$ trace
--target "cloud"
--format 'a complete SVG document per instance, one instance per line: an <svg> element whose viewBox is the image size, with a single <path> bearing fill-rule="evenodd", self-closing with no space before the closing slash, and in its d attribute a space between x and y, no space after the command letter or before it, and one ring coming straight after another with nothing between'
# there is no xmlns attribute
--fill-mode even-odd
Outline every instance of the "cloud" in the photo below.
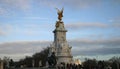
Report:
<svg viewBox="0 0 120 69"><path fill-rule="evenodd" d="M75 50L71 52L73 53L73 56L86 55L92 56L103 55L104 56L105 55L116 54L120 54L119 52L120 52L120 50L119 50L120 48L105 48L94 49L94 48L90 50L85 49L87 50L77 50L73 48L72 50ZM78 48L80 48L79 46Z"/></svg>
<svg viewBox="0 0 120 69"><path fill-rule="evenodd" d="M20 59L22 57L28 56L32 56L34 53L39 52L48 46L49 46L50 42L51 41L19 41L17 42L11 42L1 43L0 46L0 57L8 56L15 59Z"/></svg>
<svg viewBox="0 0 120 69"><path fill-rule="evenodd" d="M77 56L82 54L87 55L103 55L116 54L120 54L120 38L115 38L101 39L99 38L95 40L91 39L76 39L68 40L69 45L72 46L72 52L73 56ZM0 56L0 57L7 56L5 55L10 54L8 55L15 59L18 59L19 54L22 56L19 57L29 56L36 52L38 52L42 50L42 49L47 47L48 46L53 42L49 41L19 41L15 42L1 43L0 46L0 54L3 54L1 55ZM25 54L23 55L20 54ZM16 54L16 58L15 56Z"/></svg>
<svg viewBox="0 0 120 69"><path fill-rule="evenodd" d="M74 9L84 9L96 6L96 7L100 7L103 3L105 1L99 0L50 0L52 1L46 0L42 1L38 0L35 0L33 1L41 6L47 7L51 8L49 7L53 8L57 8L56 7L60 8L63 7L72 9L76 10ZM120 3L120 1L118 0L111 0L110 3L112 3L114 6L116 3Z"/></svg>
<svg viewBox="0 0 120 69"><path fill-rule="evenodd" d="M2 30L0 28L0 35L6 35L6 33Z"/></svg>
<svg viewBox="0 0 120 69"><path fill-rule="evenodd" d="M5 56L11 58L9 59L14 59L14 61L17 61L26 57L26 56L30 56L34 54L32 53L23 53L21 54L0 54L0 58L4 58Z"/></svg>
<svg viewBox="0 0 120 69"><path fill-rule="evenodd" d="M116 17L111 19L108 21L112 23L112 27L120 28L120 17Z"/></svg>
<svg viewBox="0 0 120 69"><path fill-rule="evenodd" d="M76 29L81 28L104 28L108 27L108 25L103 23L85 23L79 22L77 23L70 23L66 25L66 28Z"/></svg>
<svg viewBox="0 0 120 69"><path fill-rule="evenodd" d="M29 0L0 0L0 2L2 6L3 7L12 9L16 9L27 10L30 8L30 4L29 6L30 2Z"/></svg>
<svg viewBox="0 0 120 69"><path fill-rule="evenodd" d="M0 15L2 15L6 13L6 10L0 7Z"/></svg>
<svg viewBox="0 0 120 69"><path fill-rule="evenodd" d="M21 42L13 42L5 43L1 43L0 46L1 47L0 50L1 54L7 53L5 54L12 54L12 53L16 54L14 53L19 54L20 52L20 54L24 53L22 54L27 53L34 53L35 48L37 52L38 51L43 50L41 49L45 47L51 42L49 41L34 41L26 42L28 41L25 41Z"/></svg>
<svg viewBox="0 0 120 69"><path fill-rule="evenodd" d="M15 15L14 13L16 13L16 11L22 12L26 12L27 10L27 12L33 10L34 6L39 6L36 8L41 9L41 7L46 8L54 8L58 7L59 8L63 7L73 9L71 10L76 9L74 10L79 9L77 10L82 9L83 9L95 6L97 7L98 5L98 7L105 1L97 0L49 0L51 1L47 0L41 0L43 1L39 0L0 0L0 5L1 3L0 8L2 8L2 10L0 10L0 14L5 14L7 13L3 13L6 12L8 13L6 14L8 14L12 13L10 14ZM118 0L114 1L111 1L111 3L120 3Z"/></svg>
<svg viewBox="0 0 120 69"><path fill-rule="evenodd" d="M50 9L50 7L54 8L59 7L57 8L62 7L73 9L90 8L88 7L98 6L103 5L101 4L105 1L97 0L49 0L51 1L47 0L42 1L40 0L0 0L1 7L0 5L0 7L3 8L7 9L8 10L9 8L9 11L13 11L13 9L24 11L28 11L32 9L34 6L35 5L39 7L37 8L42 7L49 7ZM118 0L113 0L115 1L112 0L109 2L113 3L117 4L115 3L120 3L120 1Z"/></svg>
<svg viewBox="0 0 120 69"><path fill-rule="evenodd" d="M110 22L115 23L120 23L120 17L115 17L111 19L110 18Z"/></svg>
<svg viewBox="0 0 120 69"><path fill-rule="evenodd" d="M64 3L67 3L68 7L70 7L79 9L83 8L81 9L85 8L89 8L90 7L100 5L98 4L102 1L98 0L68 0Z"/></svg>
<svg viewBox="0 0 120 69"><path fill-rule="evenodd" d="M0 15L7 17L5 16L9 17L7 16L12 16L16 15L16 11L22 12L26 12L30 10L31 8L31 4L30 6L31 1L29 0L0 0Z"/></svg>
<svg viewBox="0 0 120 69"><path fill-rule="evenodd" d="M45 34L42 32L47 31L54 30L54 24L52 25L51 23L47 23L46 22L42 23L5 23L7 24L1 23L0 28L0 35L4 35L17 33L27 35L39 35L42 34L40 33ZM120 24L118 23L113 23L109 24L97 22L95 23L88 23L77 22L73 23L66 23L65 28L66 26L66 29L74 30L87 29L91 30L92 33L92 30L91 29L97 30L100 29L104 31L109 32L108 29L114 28L119 30L119 28ZM45 18L35 17L25 17L25 19L43 19ZM110 30L113 32L116 32L114 31ZM47 20L47 18L44 19ZM44 27L44 31L43 30Z"/></svg>
<svg viewBox="0 0 120 69"><path fill-rule="evenodd" d="M22 17L25 19L34 19L45 20L49 20L49 18L37 17Z"/></svg>
<svg viewBox="0 0 120 69"><path fill-rule="evenodd" d="M26 24L20 24L21 26L19 27L19 24L18 25L16 25L17 30L14 30L16 32L24 35L28 35L28 36L35 36L35 35L37 36L38 34L39 36L45 36L45 35L47 36L46 33L49 33L49 32L45 32L45 31L49 31L54 29L52 29L52 25L50 23L26 23ZM21 30L21 28L23 29ZM23 28L22 28L23 27Z"/></svg>
<svg viewBox="0 0 120 69"><path fill-rule="evenodd" d="M100 4L99 3L102 1L98 0L55 0L57 1L51 0L52 1L46 0L42 1L42 2L38 0L35 1L38 1L39 4L41 5L41 4L45 6L54 8L59 7L65 7L74 9L78 8L76 9L87 8L92 6L96 6Z"/></svg>
<svg viewBox="0 0 120 69"><path fill-rule="evenodd" d="M113 37L113 38L104 39L106 38L102 39L99 37L96 39L74 39L71 41L69 42L72 42L76 44L80 43L82 46L83 44L86 45L84 44L88 45L92 44L93 45L101 45L99 44L107 46L112 47L113 45L118 46L120 45L120 38L116 37L118 38Z"/></svg>
<svg viewBox="0 0 120 69"><path fill-rule="evenodd" d="M20 34L24 36L28 35L26 36L31 36L40 35L38 36L42 35L42 36L46 34L46 33L50 33L49 32L45 32L46 31L55 30L51 28L54 26L50 23L45 23L47 22L43 23L0 23L0 36L7 36L16 34L16 36ZM43 30L44 27L44 31Z"/></svg>
<svg viewBox="0 0 120 69"><path fill-rule="evenodd" d="M5 36L9 34L10 34L10 33L12 30L12 26L9 24L0 23L0 36Z"/></svg>
<svg viewBox="0 0 120 69"><path fill-rule="evenodd" d="M120 54L114 54L102 55L86 55L82 54L77 56L74 57L74 58L82 60L80 61L85 61L85 58L93 59L102 60L107 60L112 58L113 56L120 57Z"/></svg>
<svg viewBox="0 0 120 69"><path fill-rule="evenodd" d="M111 29L109 28L119 29L120 27L120 23L117 19L115 23L115 21L111 23L108 24L106 23L94 22L96 23L92 22L94 23L87 22L89 23L84 22L80 22L68 23L66 24L66 28L73 30L82 29Z"/></svg>
<svg viewBox="0 0 120 69"><path fill-rule="evenodd" d="M100 54L98 55L112 54L120 54L120 50L119 52L120 46L120 38L113 38L103 39L99 38L95 40L91 39L81 39L69 40L70 45L73 47L72 52L73 50L73 55L78 55L82 54L91 55L96 55Z"/></svg>

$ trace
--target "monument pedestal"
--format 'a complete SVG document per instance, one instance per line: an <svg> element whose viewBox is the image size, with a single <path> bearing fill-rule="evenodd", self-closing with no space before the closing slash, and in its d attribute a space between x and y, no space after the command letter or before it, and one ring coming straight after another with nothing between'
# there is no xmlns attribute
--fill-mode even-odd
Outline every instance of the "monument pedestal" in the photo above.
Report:
<svg viewBox="0 0 120 69"><path fill-rule="evenodd" d="M62 62L67 63L72 63L73 60L72 59L71 50L72 46L71 48L67 42L66 38L66 34L67 30L65 29L64 24L62 21L57 21L56 23L56 27L54 31L53 30L54 36L54 41L50 46L50 50L49 51L51 55L53 51L54 53L55 51L55 54L57 58L57 62L58 64Z"/></svg>

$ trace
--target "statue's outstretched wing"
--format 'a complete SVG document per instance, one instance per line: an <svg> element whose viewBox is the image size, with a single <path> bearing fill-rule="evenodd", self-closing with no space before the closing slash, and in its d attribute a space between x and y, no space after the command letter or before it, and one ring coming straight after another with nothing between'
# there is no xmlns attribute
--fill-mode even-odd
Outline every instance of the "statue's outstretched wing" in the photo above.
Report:
<svg viewBox="0 0 120 69"><path fill-rule="evenodd" d="M58 13L58 17L59 21L61 21L63 16L63 7L62 10L60 10L57 8L56 8L58 12L56 13Z"/></svg>
<svg viewBox="0 0 120 69"><path fill-rule="evenodd" d="M57 7L56 9L59 14L60 11Z"/></svg>

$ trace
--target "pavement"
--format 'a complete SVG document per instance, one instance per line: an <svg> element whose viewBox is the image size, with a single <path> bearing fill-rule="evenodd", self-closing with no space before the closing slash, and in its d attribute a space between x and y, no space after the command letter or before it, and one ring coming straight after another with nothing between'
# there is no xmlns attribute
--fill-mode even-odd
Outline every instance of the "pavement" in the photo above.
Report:
<svg viewBox="0 0 120 69"><path fill-rule="evenodd" d="M8 68L11 69L56 69L54 68Z"/></svg>

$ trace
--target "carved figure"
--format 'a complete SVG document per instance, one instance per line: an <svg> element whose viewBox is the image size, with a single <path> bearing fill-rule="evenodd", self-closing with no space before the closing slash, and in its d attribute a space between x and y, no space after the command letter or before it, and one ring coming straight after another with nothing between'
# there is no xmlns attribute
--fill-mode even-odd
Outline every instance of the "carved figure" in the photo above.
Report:
<svg viewBox="0 0 120 69"><path fill-rule="evenodd" d="M54 52L52 52L52 54L49 58L48 56L48 61L49 67L55 67L55 66L57 63L56 57Z"/></svg>
<svg viewBox="0 0 120 69"><path fill-rule="evenodd" d="M56 13L58 13L58 17L59 21L61 21L63 16L63 7L62 10L60 10L57 8L56 8L58 12Z"/></svg>

